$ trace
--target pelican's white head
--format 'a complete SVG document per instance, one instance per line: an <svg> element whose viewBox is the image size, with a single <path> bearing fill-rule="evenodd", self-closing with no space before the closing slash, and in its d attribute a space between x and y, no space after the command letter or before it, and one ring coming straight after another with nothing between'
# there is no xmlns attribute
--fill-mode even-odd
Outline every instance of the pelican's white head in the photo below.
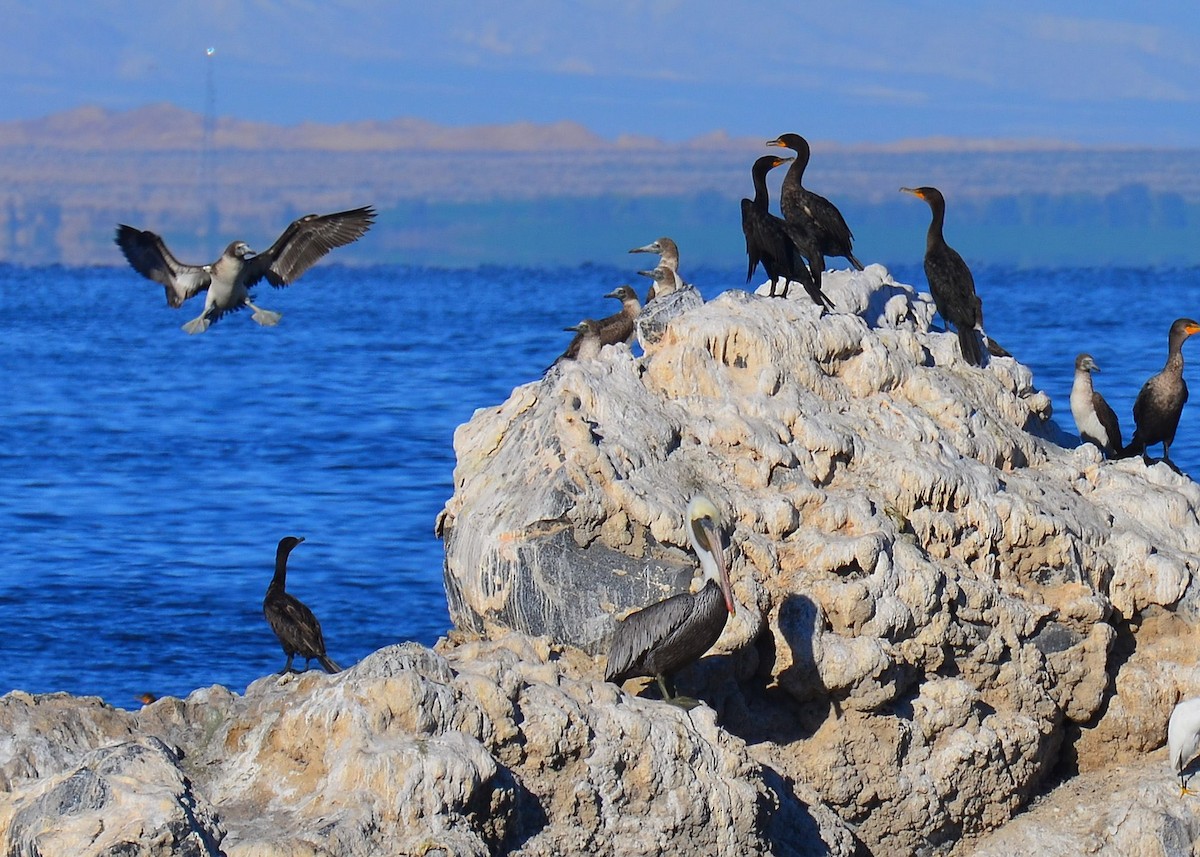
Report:
<svg viewBox="0 0 1200 857"><path fill-rule="evenodd" d="M720 532L721 522L720 514L715 504L703 495L697 494L690 501L687 509L688 527L688 538L699 559L705 579L715 581L722 590L728 611L732 616L735 612L732 590L724 555L724 548Z"/></svg>

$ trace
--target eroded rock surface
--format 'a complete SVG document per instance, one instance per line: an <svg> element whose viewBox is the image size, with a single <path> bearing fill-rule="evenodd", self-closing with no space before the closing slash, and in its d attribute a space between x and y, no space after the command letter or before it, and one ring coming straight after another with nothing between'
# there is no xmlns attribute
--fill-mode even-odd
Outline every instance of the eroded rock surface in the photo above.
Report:
<svg viewBox="0 0 1200 857"><path fill-rule="evenodd" d="M479 412L457 435L456 492L443 513L447 585L454 622L484 637L519 628L602 654L615 617L686 588L695 562L687 554L682 515L692 491L707 493L726 513L738 609L716 650L691 676L693 686L780 771L810 786L880 854L944 849L965 834L996 828L1023 806L1061 761L1082 767L1160 746L1173 700L1196 689L1193 658L1152 633L1138 646L1141 628L1197 613L1193 579L1200 552L1200 487L1162 465L1106 461L1053 423L1050 403L1016 359L994 358L980 371L960 360L954 335L930 331L931 302L873 266L825 277L839 312L822 315L807 299L773 300L731 291L676 318L638 360L620 346L515 390L508 403Z"/></svg>

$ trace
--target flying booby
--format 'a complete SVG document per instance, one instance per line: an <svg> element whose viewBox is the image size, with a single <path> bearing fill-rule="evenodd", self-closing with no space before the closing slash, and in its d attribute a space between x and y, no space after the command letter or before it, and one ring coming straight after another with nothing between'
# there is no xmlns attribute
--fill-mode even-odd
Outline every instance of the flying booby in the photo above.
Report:
<svg viewBox="0 0 1200 857"><path fill-rule="evenodd" d="M274 287L289 286L331 249L351 243L361 237L374 222L375 212L371 206L361 208L324 215L309 214L294 221L266 251L256 255L244 241L231 241L218 260L206 265L191 265L178 261L158 234L122 224L117 227L115 241L132 267L143 276L164 286L168 305L175 308L202 291L207 291L203 313L182 327L189 334L201 333L226 313L248 306L254 311L252 319L262 326L277 325L281 315L253 304L248 290L264 278Z"/></svg>
<svg viewBox="0 0 1200 857"><path fill-rule="evenodd" d="M816 239L822 256L845 257L856 270L863 270L863 266L852 253L853 235L837 207L827 199L803 187L803 176L811 156L811 149L806 139L798 134L788 133L767 142L766 146L776 146L790 149L796 152L794 162L785 176L781 189L780 208L786 221L797 225Z"/></svg>
<svg viewBox="0 0 1200 857"><path fill-rule="evenodd" d="M1098 447L1110 458L1116 457L1122 450L1122 440L1117 416L1102 396L1094 390L1092 373L1101 371L1090 354L1082 353L1076 357L1074 378L1070 399L1071 411L1082 440Z"/></svg>
<svg viewBox="0 0 1200 857"><path fill-rule="evenodd" d="M1135 432L1125 454L1129 456L1145 454L1147 447L1163 443L1163 460L1170 463L1169 448L1174 439L1183 408L1188 398L1188 388L1183 376L1184 361L1181 350L1183 343L1192 335L1200 331L1200 323L1187 318L1179 318L1172 323L1168 336L1168 358L1163 369L1145 382L1136 399L1133 408Z"/></svg>
<svg viewBox="0 0 1200 857"><path fill-rule="evenodd" d="M963 356L971 365L980 366L984 363L978 328L982 325L982 304L976 293L971 271L959 254L945 242L943 231L945 212L945 198L937 188L926 186L915 188L900 188L902 192L910 193L925 201L929 205L932 214L927 236L924 264L930 291L938 311L945 322L954 326Z"/></svg>
<svg viewBox="0 0 1200 857"><path fill-rule="evenodd" d="M761 264L771 281L771 297L775 296L776 283L780 277L785 281L784 297L790 282L800 282L816 305L823 308L832 306L807 267L799 244L783 219L777 217L769 212L769 194L766 184L767 173L772 169L793 159L768 155L757 159L751 169L755 198L741 200L742 224L748 261L746 282L750 282L757 266Z"/></svg>
<svg viewBox="0 0 1200 857"><path fill-rule="evenodd" d="M293 658L297 655L304 657L307 662L315 658L328 673L340 672L341 668L326 655L326 649L320 623L309 608L285 590L288 557L293 549L304 541L303 537L288 536L280 540L277 547L274 575L266 593L263 603L264 615L280 643L287 658L283 673L293 672Z"/></svg>
<svg viewBox="0 0 1200 857"><path fill-rule="evenodd" d="M630 678L647 675L655 678L665 700L687 707L695 705L695 700L675 695L673 684L673 674L696 661L709 650L721 635L728 617L734 614L735 608L720 532L720 515L714 504L701 494L689 501L687 512L688 540L698 556L705 581L704 586L696 593L680 593L630 614L616 623L607 658L605 680L620 683Z"/></svg>
<svg viewBox="0 0 1200 857"><path fill-rule="evenodd" d="M647 303L656 297L660 297L682 288L686 284L679 272L679 254L677 244L673 239L664 236L649 244L631 249L628 253L651 253L660 255L658 267L664 267L671 271L674 276L670 282L664 281L661 285L656 282L651 288L647 297Z"/></svg>

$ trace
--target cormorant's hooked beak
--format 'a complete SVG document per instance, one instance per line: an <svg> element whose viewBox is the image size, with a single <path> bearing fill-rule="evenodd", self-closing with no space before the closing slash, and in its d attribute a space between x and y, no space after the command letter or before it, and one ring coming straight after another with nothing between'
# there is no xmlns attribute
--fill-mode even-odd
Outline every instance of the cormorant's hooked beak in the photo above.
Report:
<svg viewBox="0 0 1200 857"><path fill-rule="evenodd" d="M770 141L768 141L764 144L767 146L775 146L779 147L786 148L786 145L781 139L777 138Z"/></svg>
<svg viewBox="0 0 1200 857"><path fill-rule="evenodd" d="M906 187L899 188L900 192L904 192L909 193L920 198L924 199L924 195L917 189L910 188Z"/></svg>
<svg viewBox="0 0 1200 857"><path fill-rule="evenodd" d="M1190 323L1184 327L1189 336L1200 332L1200 326L1194 323Z"/></svg>
<svg viewBox="0 0 1200 857"><path fill-rule="evenodd" d="M726 606L730 616L735 614L735 604L733 598L732 587L725 560L723 547L720 535L711 519L707 517L696 519L693 525L696 529L697 535L703 542L714 559L718 570L718 582L724 597Z"/></svg>

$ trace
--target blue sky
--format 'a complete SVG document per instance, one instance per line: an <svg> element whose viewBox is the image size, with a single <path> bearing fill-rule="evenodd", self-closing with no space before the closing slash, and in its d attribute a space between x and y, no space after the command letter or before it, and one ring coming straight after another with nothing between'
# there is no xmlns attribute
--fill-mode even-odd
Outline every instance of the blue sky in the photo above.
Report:
<svg viewBox="0 0 1200 857"><path fill-rule="evenodd" d="M91 103L118 110L163 101L202 113L208 74L213 75L216 113L283 124L419 117L450 125L574 120L609 138L636 133L675 142L718 131L737 137L763 137L794 129L815 140L881 143L934 136L1051 140L1086 144L1200 147L1200 17L1194 2L904 2L858 0L797 3L685 2L383 2L308 0L261 2L11 2L0 0L6 26L0 29L0 120L33 118Z"/></svg>

